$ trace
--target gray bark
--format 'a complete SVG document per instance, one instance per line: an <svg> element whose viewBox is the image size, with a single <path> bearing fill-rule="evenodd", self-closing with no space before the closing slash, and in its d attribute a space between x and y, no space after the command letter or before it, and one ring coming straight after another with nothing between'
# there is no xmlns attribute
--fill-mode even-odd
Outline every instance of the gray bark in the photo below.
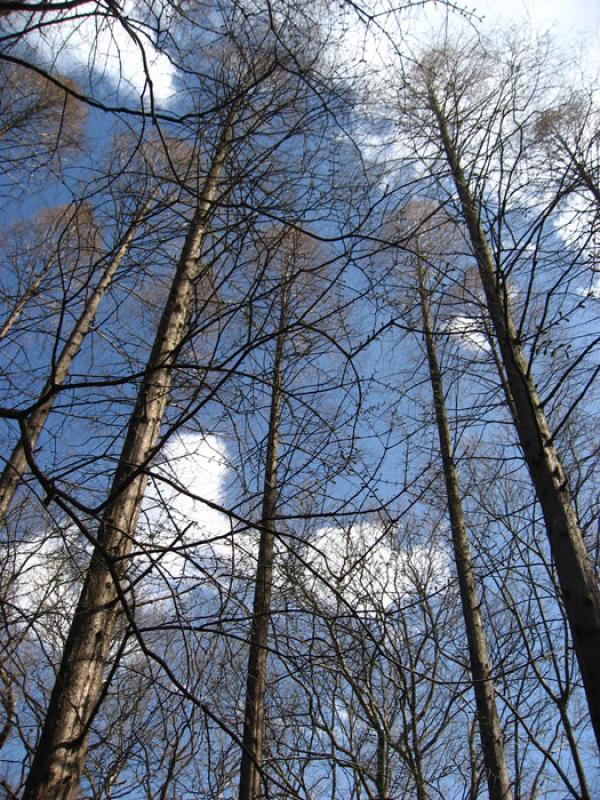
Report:
<svg viewBox="0 0 600 800"><path fill-rule="evenodd" d="M515 424L521 447L542 511L580 670L597 743L600 749L600 608L600 590L583 540L566 477L513 321L506 287L498 281L493 257L479 215L476 202L466 179L435 92L429 87L429 101L436 118L444 150L461 203L463 216L469 234L471 246L476 259L488 309L498 341L514 412Z"/></svg>
<svg viewBox="0 0 600 800"><path fill-rule="evenodd" d="M143 469L152 456L169 396L172 373L178 351L183 343L191 310L194 285L200 274L199 255L217 194L219 179L232 136L232 111L222 133L193 218L189 228L128 429L120 460L114 478L106 511L101 523L95 547L68 637L39 742L26 785L23 800L75 800L86 753L89 727L102 693L104 667L107 660L119 609L119 583L124 578L147 479Z"/></svg>
<svg viewBox="0 0 600 800"><path fill-rule="evenodd" d="M452 538L463 615L466 629L471 673L473 681L482 749L490 800L509 800L512 796L510 781L505 759L503 735L497 711L494 685L490 667L487 642L479 609L480 605L462 504L458 474L454 458L444 396L442 379L434 340L429 303L422 267L419 263L417 267L421 309L437 427L445 481Z"/></svg>

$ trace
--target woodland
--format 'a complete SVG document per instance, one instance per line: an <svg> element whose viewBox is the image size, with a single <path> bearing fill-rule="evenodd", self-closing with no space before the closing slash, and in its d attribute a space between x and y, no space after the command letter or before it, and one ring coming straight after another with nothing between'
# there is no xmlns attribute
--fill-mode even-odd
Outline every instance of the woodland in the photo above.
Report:
<svg viewBox="0 0 600 800"><path fill-rule="evenodd" d="M523 26L491 29L461 3L404 0L1 0L0 22L0 794L8 800L589 800L600 797L600 436L600 99L597 68L584 65L578 45Z"/></svg>

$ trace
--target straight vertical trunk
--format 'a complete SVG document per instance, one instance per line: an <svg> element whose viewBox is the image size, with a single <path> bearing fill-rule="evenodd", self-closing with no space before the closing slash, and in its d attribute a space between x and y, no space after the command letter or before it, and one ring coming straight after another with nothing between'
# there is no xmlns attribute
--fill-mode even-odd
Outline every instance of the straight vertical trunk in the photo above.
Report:
<svg viewBox="0 0 600 800"><path fill-rule="evenodd" d="M152 201L150 200L136 216L129 227L125 236L98 283L70 335L41 394L41 398L46 397L26 421L21 437L8 459L0 478L0 523L4 518L27 466L25 440L28 444L33 451L52 408L54 399L54 391L63 384L67 377L72 364L80 349L84 339L93 324L98 307L105 292L112 282L113 278L128 250L139 226L149 209Z"/></svg>
<svg viewBox="0 0 600 800"><path fill-rule="evenodd" d="M417 267L422 318L442 461L445 480L454 553L468 644L471 674L473 679L480 735L490 800L511 800L510 780L505 759L503 737L496 706L494 685L490 669L488 648L479 608L479 601L462 504L457 470L455 465L446 410L442 381L433 334L429 302L422 268L419 262Z"/></svg>
<svg viewBox="0 0 600 800"><path fill-rule="evenodd" d="M568 481L560 460L513 321L506 287L499 284L491 251L480 220L476 202L464 174L443 114L432 87L429 87L429 103L436 117L445 153L459 197L473 252L476 259L488 309L498 341L514 411L516 427L521 447L542 511L585 691L597 743L600 750L600 591L583 539L569 490Z"/></svg>
<svg viewBox="0 0 600 800"><path fill-rule="evenodd" d="M282 386L282 368L285 322L287 315L288 287L283 286L274 364L261 519L261 531L255 585L255 590L248 662L243 738L243 747L240 766L239 800L255 800L260 794L260 767L262 760L264 728L264 703L266 684L266 671L268 636L271 606L275 532L273 527L276 508L279 431L281 414Z"/></svg>
<svg viewBox="0 0 600 800"><path fill-rule="evenodd" d="M90 564L65 647L60 668L50 700L45 722L25 788L23 800L75 800L86 753L89 727L102 693L104 666L107 660L119 609L119 583L124 577L147 480L143 470L152 455L168 400L174 363L184 338L190 314L194 284L199 275L199 254L216 196L219 179L232 135L232 115L223 130L192 221L190 225L133 412Z"/></svg>
<svg viewBox="0 0 600 800"><path fill-rule="evenodd" d="M390 795L389 767L388 752L388 740L383 730L377 730L377 760L376 783L378 794L377 800L391 800Z"/></svg>

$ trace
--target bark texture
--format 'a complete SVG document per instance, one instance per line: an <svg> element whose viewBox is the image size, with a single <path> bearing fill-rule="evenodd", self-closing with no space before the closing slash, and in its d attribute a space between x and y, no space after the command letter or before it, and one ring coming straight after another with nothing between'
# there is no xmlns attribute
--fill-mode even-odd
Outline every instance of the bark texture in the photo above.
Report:
<svg viewBox="0 0 600 800"><path fill-rule="evenodd" d="M282 367L288 299L288 289L284 284L282 292L279 323L274 362L268 435L261 517L261 531L255 585L248 665L243 737L243 747L240 766L239 800L256 800L260 795L260 770L263 754L264 722L264 705L266 682L267 653L271 607L275 536L274 517L276 512L278 455L282 394Z"/></svg>
<svg viewBox="0 0 600 800"><path fill-rule="evenodd" d="M104 666L107 660L121 601L120 583L125 574L134 534L147 481L144 468L152 457L168 400L174 363L184 339L191 310L194 284L200 274L199 255L217 194L219 179L232 136L232 114L219 141L185 241L130 422L106 510L68 637L39 742L26 785L23 800L75 800L86 754L89 726L102 695Z"/></svg>
<svg viewBox="0 0 600 800"><path fill-rule="evenodd" d="M421 309L437 427L445 481L455 562L457 571L462 609L467 636L470 666L476 701L478 723L490 800L509 800L512 796L510 780L506 764L503 736L496 705L494 685L490 667L487 642L480 612L480 605L462 504L459 481L451 441L442 381L433 333L429 301L423 271L420 264L417 266Z"/></svg>
<svg viewBox="0 0 600 800"><path fill-rule="evenodd" d="M585 691L597 743L600 748L600 589L583 540L564 469L558 454L512 318L507 288L497 274L491 250L481 222L477 204L464 173L444 115L431 84L429 90L429 103L436 118L446 158L459 196L472 250L476 259L489 313L499 345L519 440L542 511Z"/></svg>
<svg viewBox="0 0 600 800"><path fill-rule="evenodd" d="M376 783L378 795L377 800L391 800L390 793L390 780L388 754L388 743L386 735L382 730L377 730Z"/></svg>

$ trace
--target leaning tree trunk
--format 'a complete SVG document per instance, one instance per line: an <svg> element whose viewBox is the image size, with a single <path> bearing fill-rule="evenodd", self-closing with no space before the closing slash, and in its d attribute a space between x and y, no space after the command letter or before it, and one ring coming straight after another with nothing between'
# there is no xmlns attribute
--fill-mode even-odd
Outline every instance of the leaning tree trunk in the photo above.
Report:
<svg viewBox="0 0 600 800"><path fill-rule="evenodd" d="M23 425L21 436L7 461L0 478L0 522L4 519L18 486L27 467L27 451L33 450L53 406L55 391L62 386L68 375L72 364L80 349L84 339L93 324L98 307L105 292L112 282L113 278L128 250L142 221L149 211L151 198L136 215L99 281L69 337L40 396L40 403Z"/></svg>
<svg viewBox="0 0 600 800"><path fill-rule="evenodd" d="M216 197L219 179L232 138L232 111L216 148L214 157L189 228L133 412L90 564L65 646L61 664L51 696L45 722L26 784L23 800L75 800L86 753L89 727L102 696L104 666L107 660L119 609L121 593L119 584L125 573L147 480L144 468L152 456L168 400L173 369L177 354L184 340L193 300L194 285L200 274L199 255Z"/></svg>
<svg viewBox="0 0 600 800"><path fill-rule="evenodd" d="M458 475L454 459L441 376L433 333L429 301L422 267L418 262L417 269L421 310L433 397L436 421L446 488L453 546L469 652L470 668L474 688L479 729L490 800L509 800L512 796L509 776L505 758L503 736L496 706L494 685L490 669L487 642L479 609L480 605L462 505Z"/></svg>
<svg viewBox="0 0 600 800"><path fill-rule="evenodd" d="M0 341L8 336L15 324L19 321L24 309L29 302L40 293L43 281L56 263L60 245L56 245L53 250L47 257L45 262L37 274L21 296L17 301L5 320L0 326ZM78 219L79 210L85 205L85 201L79 201L74 207L70 214L67 225L60 238L69 237L73 231ZM2 131L0 131L0 139L2 135Z"/></svg>
<svg viewBox="0 0 600 800"><path fill-rule="evenodd" d="M239 800L255 800L260 794L260 769L262 761L264 730L264 704L266 685L266 671L269 621L270 623L275 538L274 517L276 512L278 451L282 393L282 366L288 298L288 287L284 284L282 291L279 323L274 361L261 520L261 530L255 584L255 589L248 661L243 737L243 747L240 766Z"/></svg>
<svg viewBox="0 0 600 800"><path fill-rule="evenodd" d="M586 549L568 485L568 481L556 448L512 318L507 289L497 279L494 261L478 212L477 205L464 174L457 151L452 141L445 118L434 92L430 86L429 101L436 118L444 150L461 203L463 216L469 234L471 246L476 259L488 309L499 345L515 417L515 423L521 447L542 511L585 691L597 744L600 749L600 590Z"/></svg>
<svg viewBox="0 0 600 800"><path fill-rule="evenodd" d="M43 280L50 270L54 263L54 259L50 256L46 261L30 285L23 294L17 301L5 320L0 327L0 340L6 338L20 317L25 307L30 300L38 294Z"/></svg>

